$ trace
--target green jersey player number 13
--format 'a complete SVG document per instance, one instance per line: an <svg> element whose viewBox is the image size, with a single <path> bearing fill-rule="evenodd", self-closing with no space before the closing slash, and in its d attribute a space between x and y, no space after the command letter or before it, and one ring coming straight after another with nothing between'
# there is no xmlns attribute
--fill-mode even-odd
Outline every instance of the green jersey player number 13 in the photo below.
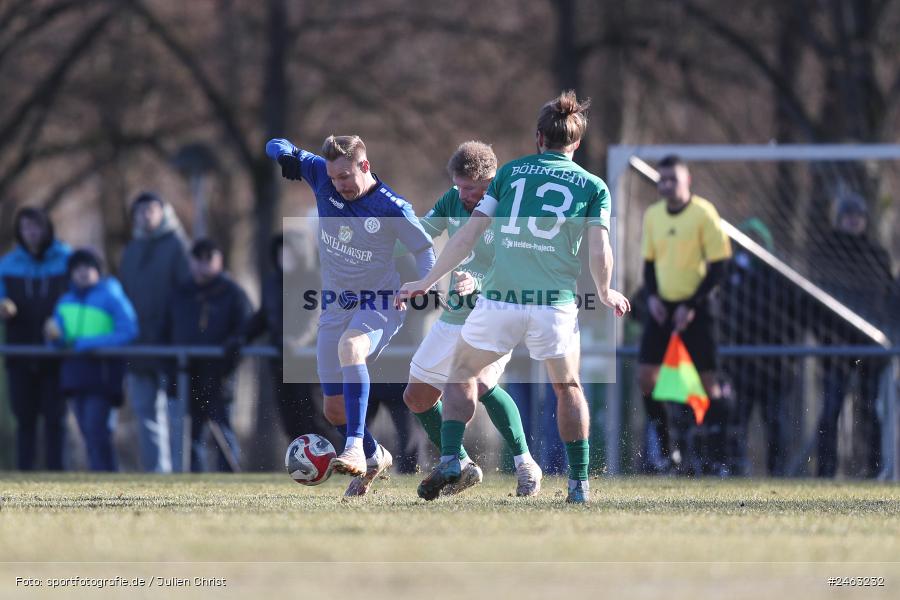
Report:
<svg viewBox="0 0 900 600"><path fill-rule="evenodd" d="M495 261L484 282L485 296L509 302L524 303L540 298L538 303L567 304L575 300L575 283L581 268L578 252L586 227L599 226L609 229L610 195L604 182L572 161L562 153L548 151L514 160L501 168L476 210L493 218L491 225L496 241Z"/></svg>
<svg viewBox="0 0 900 600"><path fill-rule="evenodd" d="M462 469L458 456L466 428L477 406L477 376L485 368L523 342L532 359L543 362L557 398L557 420L561 439L565 442L569 476L567 502L584 504L590 501L588 477L590 413L579 378L580 339L574 299L575 282L580 270L578 250L586 230L589 238L590 266L600 301L621 316L631 309L627 298L609 287L613 260L608 238L610 195L604 183L571 160L587 128L587 102L579 102L573 91L565 91L540 109L535 136L539 153L508 162L497 173L469 220L448 242L429 274L421 280L404 284L398 292L398 301L427 292L435 283L463 261L487 229L494 234L494 262L483 284L484 293L462 327L461 338L454 351L450 377L446 386L441 432L441 463L420 483L417 494L427 500L435 499L443 488L460 480ZM540 296L542 300L525 301L525 291L533 298ZM490 299L492 292L502 294L495 300Z"/></svg>
<svg viewBox="0 0 900 600"><path fill-rule="evenodd" d="M535 237L551 240L559 233L561 225L566 221L566 211L571 207L574 197L569 189L557 183L547 182L540 186L536 191L536 197L543 199L548 192L556 192L562 195L564 201L558 207L550 204L542 204L541 209L556 215L556 222L549 231L538 229L537 218L533 216L528 218L528 229ZM514 181L509 185L516 191L508 222L501 227L502 233L516 235L520 234L521 228L515 224L519 214L527 180L523 177Z"/></svg>

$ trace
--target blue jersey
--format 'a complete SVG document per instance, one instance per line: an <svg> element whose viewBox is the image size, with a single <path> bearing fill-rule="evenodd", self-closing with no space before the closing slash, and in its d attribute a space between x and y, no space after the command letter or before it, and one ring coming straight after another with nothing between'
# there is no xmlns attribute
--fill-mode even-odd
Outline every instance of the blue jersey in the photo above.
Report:
<svg viewBox="0 0 900 600"><path fill-rule="evenodd" d="M353 201L347 201L338 193L327 174L324 157L299 149L286 140L277 139L269 142L266 147L267 154L275 159L286 152L298 157L301 163L301 175L315 193L319 218L318 240L320 255L323 293L333 292L339 296L345 291L359 296L363 291L392 293L399 288L400 280L393 255L397 239L415 254L432 246L431 236L425 232L414 213L412 206L378 179L373 191ZM376 305L380 308L382 301L380 297Z"/></svg>

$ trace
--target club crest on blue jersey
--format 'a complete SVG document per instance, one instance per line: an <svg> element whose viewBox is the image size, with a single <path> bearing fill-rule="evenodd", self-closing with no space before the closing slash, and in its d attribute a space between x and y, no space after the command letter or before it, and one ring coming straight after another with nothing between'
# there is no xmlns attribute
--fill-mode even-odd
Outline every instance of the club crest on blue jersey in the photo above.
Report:
<svg viewBox="0 0 900 600"><path fill-rule="evenodd" d="M371 234L377 233L381 229L381 224L379 220L375 217L370 217L365 220L364 226L367 232Z"/></svg>

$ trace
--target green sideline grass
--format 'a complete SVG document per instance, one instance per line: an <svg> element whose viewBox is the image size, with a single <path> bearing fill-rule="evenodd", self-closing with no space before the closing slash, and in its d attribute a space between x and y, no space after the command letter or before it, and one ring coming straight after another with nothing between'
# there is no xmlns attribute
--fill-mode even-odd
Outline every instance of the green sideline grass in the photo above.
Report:
<svg viewBox="0 0 900 600"><path fill-rule="evenodd" d="M770 573L780 563L871 563L900 560L900 486L879 483L757 480L593 479L594 503L588 508L564 505L564 479L547 478L541 496L525 499L513 497L514 478L489 472L485 484L461 496L425 503L414 495L418 477L397 477L378 483L372 496L348 502L340 497L347 479L336 476L319 488L301 487L282 474L174 476L66 474L62 475L0 475L0 561L210 561L233 562L347 561L513 563L492 569L499 578L504 568L522 574L520 562L541 563L528 572L553 567L555 574L578 566L555 563L634 563L613 569L609 565L579 570L572 577L609 570L611 578L635 569L643 562L642 574L674 568L680 574L697 571L692 581L707 581L710 574L735 563L759 563L749 570ZM837 575L879 575L874 571L843 568ZM478 566L428 565L428 569L474 569ZM747 591L758 593L759 581L747 574ZM881 566L882 576L889 572L900 576L896 563ZM404 573L419 573L425 568L406 567ZM359 574L373 565L354 567ZM5 564L4 579L12 572Z"/></svg>

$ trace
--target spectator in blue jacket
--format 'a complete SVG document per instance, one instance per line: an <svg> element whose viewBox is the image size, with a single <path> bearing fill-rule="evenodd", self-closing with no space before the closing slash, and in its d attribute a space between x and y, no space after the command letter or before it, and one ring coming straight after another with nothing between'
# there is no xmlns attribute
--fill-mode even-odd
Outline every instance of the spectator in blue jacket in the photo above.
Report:
<svg viewBox="0 0 900 600"><path fill-rule="evenodd" d="M71 252L69 246L55 239L53 225L46 213L33 207L25 207L18 212L15 219L16 247L0 259L0 320L5 322L7 344L35 345L43 343L42 326L52 314L55 304L68 287L66 263ZM59 392L59 359L37 360L25 357L8 357L6 363L11 408L17 422L16 445L16 467L21 470L32 470L36 467L38 422L43 417L44 454L46 470L60 470L64 468L65 425L66 405Z"/></svg>
<svg viewBox="0 0 900 600"><path fill-rule="evenodd" d="M134 340L138 333L137 318L133 307L116 278L102 276L102 261L93 251L82 249L73 253L68 262L68 271L71 282L71 289L62 296L56 306L53 317L45 325L45 335L50 342L74 350L76 355L62 359L60 386L63 393L71 398L73 410L86 445L90 469L94 471L114 471L118 469L112 439L117 410L123 399L123 384L125 364L121 358L83 356L85 352L98 348L107 348L125 345Z"/></svg>

